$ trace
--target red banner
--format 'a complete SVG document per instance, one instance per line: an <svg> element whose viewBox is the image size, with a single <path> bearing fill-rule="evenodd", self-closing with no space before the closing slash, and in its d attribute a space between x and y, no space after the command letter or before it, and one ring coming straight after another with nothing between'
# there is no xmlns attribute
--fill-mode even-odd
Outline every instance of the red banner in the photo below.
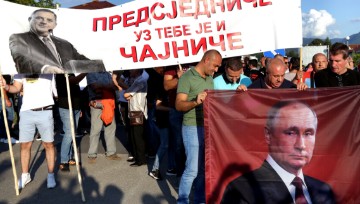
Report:
<svg viewBox="0 0 360 204"><path fill-rule="evenodd" d="M250 90L246 92L226 91L210 91L204 104L205 124L205 146L206 190L206 203L218 203L222 200L225 189L230 182L244 174L260 168L268 154L268 145L265 140L264 129L268 112L273 105L282 100L296 100L306 104L316 113L318 122L312 159L302 170L305 175L310 176L329 185L334 193L337 203L360 203L360 181L358 177L360 170L360 108L360 86L342 88L310 89L306 91L299 91L291 89L275 90ZM315 199L310 194L311 200Z"/></svg>

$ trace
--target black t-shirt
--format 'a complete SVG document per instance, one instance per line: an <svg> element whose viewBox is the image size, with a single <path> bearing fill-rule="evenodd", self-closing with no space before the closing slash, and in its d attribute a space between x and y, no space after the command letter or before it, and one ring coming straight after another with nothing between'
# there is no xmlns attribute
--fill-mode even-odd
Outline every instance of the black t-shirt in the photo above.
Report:
<svg viewBox="0 0 360 204"><path fill-rule="evenodd" d="M267 89L268 87L266 86L265 79L262 77L260 77L256 80L251 84L250 84L248 88L251 89L257 89L255 88L263 89ZM293 83L289 81L286 79L284 79L283 83L277 88L297 88L297 86Z"/></svg>
<svg viewBox="0 0 360 204"><path fill-rule="evenodd" d="M151 98L156 102L158 100L162 101L161 102L161 106L168 107L169 107L169 98L167 93L164 88L163 83L163 77L158 77L157 80L157 82L154 82L158 85L155 85L155 87L153 82L152 84L154 89L153 90ZM157 106L155 112L156 123L158 127L163 128L169 127L169 111L167 110L160 110ZM159 74L157 74L157 76L162 76Z"/></svg>
<svg viewBox="0 0 360 204"><path fill-rule="evenodd" d="M56 74L56 84L58 95L58 104L60 108L63 108L67 109L69 108L68 104L66 80L65 76L61 74ZM70 90L71 94L72 108L75 109L79 110L80 108L80 95L81 97L80 86L77 84L71 84L70 82ZM69 78L76 76L73 74L69 74Z"/></svg>
<svg viewBox="0 0 360 204"><path fill-rule="evenodd" d="M161 91L165 88L164 87L163 83L164 79L163 75L160 74L155 71L155 70L151 68L146 70L149 75L149 78L147 82L148 85L147 96L148 103L151 103L156 100L156 97L159 91Z"/></svg>
<svg viewBox="0 0 360 204"><path fill-rule="evenodd" d="M360 85L360 73L353 70L347 69L347 71L343 74L339 75L331 71L331 67L326 69L320 70L320 71L316 73L314 78L316 87L338 87L347 86Z"/></svg>
<svg viewBox="0 0 360 204"><path fill-rule="evenodd" d="M155 112L156 122L157 126L160 128L164 128L169 127L169 111L167 110L160 110L157 108ZM157 95L158 100L162 100L162 106L169 107L168 99L167 95L165 91L162 92Z"/></svg>

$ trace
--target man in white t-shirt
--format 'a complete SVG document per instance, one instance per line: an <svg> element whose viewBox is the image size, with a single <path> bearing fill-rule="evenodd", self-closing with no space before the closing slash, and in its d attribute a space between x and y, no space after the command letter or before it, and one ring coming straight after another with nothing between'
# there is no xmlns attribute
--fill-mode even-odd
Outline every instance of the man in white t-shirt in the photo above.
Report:
<svg viewBox="0 0 360 204"><path fill-rule="evenodd" d="M47 188L54 188L56 185L54 174L55 158L55 148L53 144L54 138L54 123L52 110L54 103L53 96L56 92L54 76L53 74L27 75L20 74L15 76L13 85L7 85L2 75L0 81L0 85L4 87L7 92L14 93L19 93L22 89L24 93L22 106L20 110L19 135L19 140L21 144L21 152L20 156L21 158L22 174L19 180L19 189L24 188L31 180L29 169L29 165L31 156L31 148L33 141L36 127L41 135L42 143L45 149L48 169L47 184Z"/></svg>

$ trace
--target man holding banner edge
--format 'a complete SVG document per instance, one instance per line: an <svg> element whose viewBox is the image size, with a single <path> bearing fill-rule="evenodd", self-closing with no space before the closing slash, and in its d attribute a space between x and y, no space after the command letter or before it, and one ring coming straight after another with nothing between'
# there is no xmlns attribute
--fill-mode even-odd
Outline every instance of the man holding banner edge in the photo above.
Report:
<svg viewBox="0 0 360 204"><path fill-rule="evenodd" d="M205 150L204 127L203 102L208 94L204 91L208 89L213 89L213 76L220 66L221 66L222 58L221 54L216 50L207 50L204 54L200 62L193 68L184 73L179 80L175 105L177 110L185 113L184 114L182 128L183 140L186 156L186 165L180 183L177 204L189 203L189 197L193 185L194 187L194 203L205 203Z"/></svg>

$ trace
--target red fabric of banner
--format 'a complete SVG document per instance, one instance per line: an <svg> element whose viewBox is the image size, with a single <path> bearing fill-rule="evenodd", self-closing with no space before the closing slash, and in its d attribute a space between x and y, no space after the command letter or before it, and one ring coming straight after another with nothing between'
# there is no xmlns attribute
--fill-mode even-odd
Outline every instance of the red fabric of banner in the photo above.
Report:
<svg viewBox="0 0 360 204"><path fill-rule="evenodd" d="M229 182L243 174L259 168L268 154L268 148L264 136L264 126L268 111L278 101L288 99L297 100L307 104L317 113L318 123L314 153L310 162L303 170L304 174L311 176L330 185L335 194L337 203L360 203L360 180L358 176L360 169L360 101L360 86L353 87L310 89L303 91L298 91L293 89L271 90L250 90L246 92L232 91L208 91L208 96L204 103L205 133L206 203L220 203L225 189Z"/></svg>

